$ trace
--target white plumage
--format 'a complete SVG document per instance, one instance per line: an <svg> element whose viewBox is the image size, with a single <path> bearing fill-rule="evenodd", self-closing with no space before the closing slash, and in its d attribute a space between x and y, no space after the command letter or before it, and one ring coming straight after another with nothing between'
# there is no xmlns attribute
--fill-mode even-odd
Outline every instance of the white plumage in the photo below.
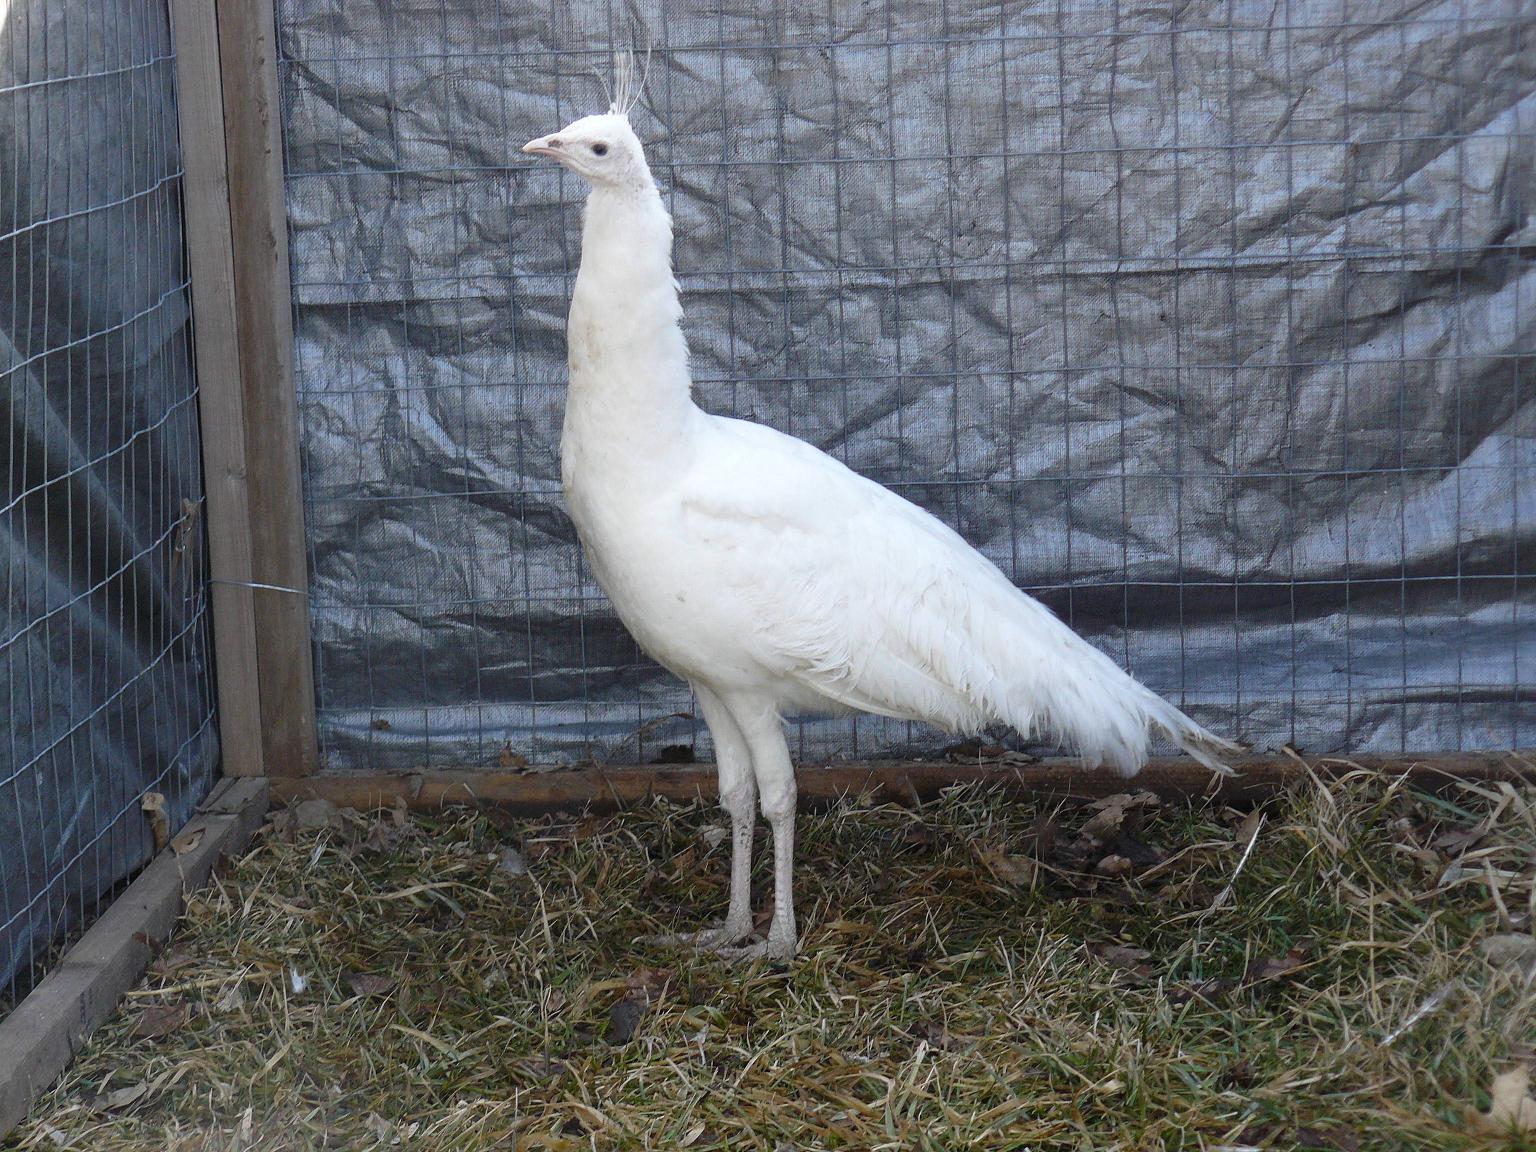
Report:
<svg viewBox="0 0 1536 1152"><path fill-rule="evenodd" d="M1151 731L1160 729L1212 770L1224 770L1212 754L1232 748L1124 673L937 519L803 442L760 425L708 415L694 405L671 254L671 224L628 118L627 69L621 69L621 94L607 114L585 118L524 148L554 158L590 182L578 274L568 324L570 385L561 449L566 498L591 568L641 647L692 685L715 745L722 798L733 824L732 898L725 923L714 929L666 940L748 956L791 957L797 944L792 895L795 782L781 718L788 714L852 709L927 722L971 734L995 722L1071 744L1085 762L1133 775L1146 759ZM767 940L735 949L752 932L749 883L754 804L759 802L775 838L775 906Z"/></svg>

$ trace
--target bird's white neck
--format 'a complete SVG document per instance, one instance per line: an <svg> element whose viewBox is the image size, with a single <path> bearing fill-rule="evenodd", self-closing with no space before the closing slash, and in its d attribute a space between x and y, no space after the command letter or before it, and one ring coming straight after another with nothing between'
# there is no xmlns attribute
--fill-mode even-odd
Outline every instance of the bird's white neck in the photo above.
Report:
<svg viewBox="0 0 1536 1152"><path fill-rule="evenodd" d="M651 461L659 465L683 446L696 411L692 402L687 347L679 325L681 310L671 266L671 222L653 182L647 178L642 186L594 188L586 205L580 267L568 319L569 385L562 454L583 453L585 467L596 465L596 454L628 472Z"/></svg>

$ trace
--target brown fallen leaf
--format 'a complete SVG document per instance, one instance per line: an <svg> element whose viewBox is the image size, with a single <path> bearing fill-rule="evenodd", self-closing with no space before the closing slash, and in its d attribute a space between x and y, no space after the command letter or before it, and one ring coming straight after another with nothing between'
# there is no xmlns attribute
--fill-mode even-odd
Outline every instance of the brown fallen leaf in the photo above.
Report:
<svg viewBox="0 0 1536 1152"><path fill-rule="evenodd" d="M1536 1100L1529 1095L1530 1071L1522 1066L1510 1070L1496 1077L1491 1088L1491 1100L1489 1112L1478 1114L1482 1124L1486 1129L1503 1133L1536 1131Z"/></svg>
<svg viewBox="0 0 1536 1152"><path fill-rule="evenodd" d="M1171 1004L1180 1005L1197 998L1213 1005L1217 1003L1217 998L1223 996L1233 988L1233 982L1227 979L1217 977L1195 982L1191 984L1171 987L1168 992L1168 998Z"/></svg>
<svg viewBox="0 0 1536 1152"><path fill-rule="evenodd" d="M1144 949L1111 942L1101 942L1089 945L1089 952L1112 964L1125 967L1134 967L1149 959L1153 953Z"/></svg>
<svg viewBox="0 0 1536 1152"><path fill-rule="evenodd" d="M141 1082L130 1086L115 1089L103 1095L90 1098L88 1104L92 1111L99 1112L115 1111L128 1107L146 1095L149 1090L149 1083Z"/></svg>
<svg viewBox="0 0 1536 1152"><path fill-rule="evenodd" d="M1286 954L1280 957L1256 958L1248 965L1243 978L1243 984L1256 984L1281 978L1305 966L1309 949L1304 945L1298 945L1288 950Z"/></svg>
<svg viewBox="0 0 1536 1152"><path fill-rule="evenodd" d="M1527 934L1502 933L1489 936L1480 943L1479 950L1490 965L1497 966L1517 966L1525 968L1536 967L1536 939Z"/></svg>
<svg viewBox="0 0 1536 1152"><path fill-rule="evenodd" d="M1111 877L1128 876L1132 871L1134 866L1128 858L1115 854L1111 854L1100 859L1094 867L1094 872L1100 876Z"/></svg>
<svg viewBox="0 0 1536 1152"><path fill-rule="evenodd" d="M977 860L1001 883L1016 887L1029 887L1033 885L1035 874L1034 864L1027 858L1010 856L995 845L989 845L976 849Z"/></svg>
<svg viewBox="0 0 1536 1152"><path fill-rule="evenodd" d="M204 837L206 829L201 827L185 829L170 841L170 846L175 855L183 855L196 849Z"/></svg>
<svg viewBox="0 0 1536 1152"><path fill-rule="evenodd" d="M931 1049L943 1051L954 1051L973 1047L975 1042L965 1037L956 1037L939 1021L925 1020L911 1027L908 1033L914 1040L927 1043Z"/></svg>
<svg viewBox="0 0 1536 1152"><path fill-rule="evenodd" d="M1166 859L1166 854L1123 831L1108 845L1112 853L1126 858L1137 868L1148 867L1163 863Z"/></svg>
<svg viewBox="0 0 1536 1152"><path fill-rule="evenodd" d="M627 996L613 1003L609 1014L610 1018L607 1039L611 1045L622 1045L628 1043L633 1037L638 1029L640 1022L649 1010L647 1002Z"/></svg>
<svg viewBox="0 0 1536 1152"><path fill-rule="evenodd" d="M131 1032L132 1039L150 1040L162 1038L175 1032L185 1025L190 1015L190 1007L186 1001L177 1001L171 1004L152 1007L143 1011L138 1017Z"/></svg>
<svg viewBox="0 0 1536 1152"><path fill-rule="evenodd" d="M1041 815L1034 820L1025 839L1025 845L1028 855L1040 861L1045 861L1051 858L1061 831L1059 824L1050 817Z"/></svg>
<svg viewBox="0 0 1536 1152"><path fill-rule="evenodd" d="M1265 818L1264 810L1260 807L1255 807L1246 814L1236 830L1234 841L1235 846L1240 850L1246 850L1257 834Z"/></svg>
<svg viewBox="0 0 1536 1152"><path fill-rule="evenodd" d="M647 1004L655 1002L674 989L676 976L672 970L646 967L642 966L625 977L626 995L643 1000Z"/></svg>
<svg viewBox="0 0 1536 1152"><path fill-rule="evenodd" d="M1159 807L1162 800L1154 793L1147 790L1133 794L1115 794L1095 802L1090 807L1094 813L1080 830L1080 835L1102 842L1109 840L1129 822L1133 830L1142 813Z"/></svg>
<svg viewBox="0 0 1536 1152"><path fill-rule="evenodd" d="M165 849L170 837L165 795L158 792L147 792L141 800L141 808L150 821L154 850L157 854Z"/></svg>
<svg viewBox="0 0 1536 1152"><path fill-rule="evenodd" d="M194 963L198 959L189 944L180 941L161 953L149 966L148 970L151 975L163 977L168 976L177 971Z"/></svg>
<svg viewBox="0 0 1536 1152"><path fill-rule="evenodd" d="M372 996L388 994L395 986L396 981L393 977L370 973L353 973L346 977L348 985L354 993L360 996Z"/></svg>
<svg viewBox="0 0 1536 1152"><path fill-rule="evenodd" d="M1431 841L1429 847L1448 856L1455 856L1473 847L1488 834L1489 828L1480 825L1472 827L1453 826L1442 832Z"/></svg>

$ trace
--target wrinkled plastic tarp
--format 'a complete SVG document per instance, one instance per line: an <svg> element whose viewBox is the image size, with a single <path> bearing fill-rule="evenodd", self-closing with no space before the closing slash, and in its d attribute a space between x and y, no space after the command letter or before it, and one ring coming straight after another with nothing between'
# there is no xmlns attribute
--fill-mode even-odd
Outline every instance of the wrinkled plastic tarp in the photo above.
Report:
<svg viewBox="0 0 1536 1152"><path fill-rule="evenodd" d="M580 182L519 154L521 143L603 106L597 78L613 46L654 44L647 98L636 120L677 225L676 261L701 404L793 431L933 511L1147 682L1216 730L1264 748L1439 751L1529 744L1535 735L1535 264L1536 3L1087 4L739 6L682 2L614 14L612 5L283 1L279 16L305 474L323 747L331 768L483 765L595 754L629 760L694 733L687 690L637 652L583 565L557 487L565 312L579 253ZM943 737L916 726L863 717L801 724L797 752L811 757L930 747Z"/></svg>
<svg viewBox="0 0 1536 1152"><path fill-rule="evenodd" d="M165 793L170 827L179 828L216 779L217 755L206 641L201 533L196 530L202 489L182 236L173 58L166 5L132 0L16 0L0 7L0 398L8 425L8 480L0 532L6 599L0 630L0 681L7 694L0 712L0 1000L14 977L92 913L99 898L148 860L154 845L139 799L149 790Z"/></svg>

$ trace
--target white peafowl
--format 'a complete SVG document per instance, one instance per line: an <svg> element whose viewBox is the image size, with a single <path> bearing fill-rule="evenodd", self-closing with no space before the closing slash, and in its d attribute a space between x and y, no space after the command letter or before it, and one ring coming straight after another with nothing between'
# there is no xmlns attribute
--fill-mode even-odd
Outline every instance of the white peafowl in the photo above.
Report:
<svg viewBox="0 0 1536 1152"><path fill-rule="evenodd" d="M761 425L707 414L695 405L671 255L672 225L628 117L635 97L627 55L618 63L618 91L606 114L588 116L525 145L524 152L551 158L588 182L580 263L567 323L569 387L561 445L563 491L591 570L642 649L690 684L714 743L721 802L732 823L729 910L721 926L651 941L743 957L791 958L798 944L792 893L796 784L782 719L784 715L859 710L974 733L995 722L1071 744L1083 761L1131 776L1143 765L1155 729L1214 771L1226 770L1215 757L1236 747L1203 729L1079 637L938 519L803 442ZM771 829L774 855L774 911L766 939L751 943L750 877L755 808L758 804Z"/></svg>

